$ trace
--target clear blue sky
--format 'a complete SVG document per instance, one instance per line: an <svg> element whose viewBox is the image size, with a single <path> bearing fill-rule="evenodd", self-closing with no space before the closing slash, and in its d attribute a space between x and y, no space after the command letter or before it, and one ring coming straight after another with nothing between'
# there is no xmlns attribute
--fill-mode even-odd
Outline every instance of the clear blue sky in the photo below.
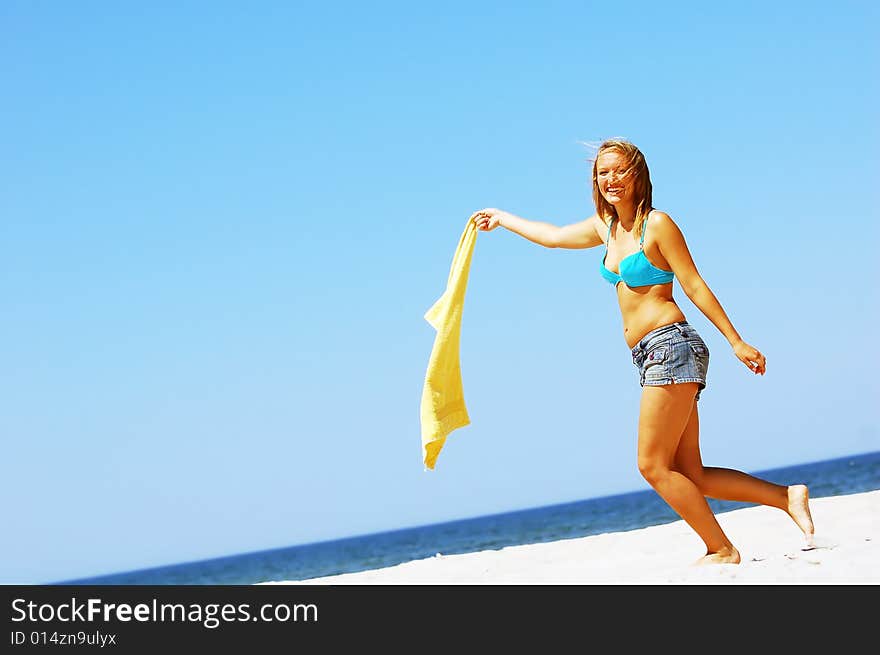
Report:
<svg viewBox="0 0 880 655"><path fill-rule="evenodd" d="M0 3L2 92L0 222L2 518L0 582L48 582L280 547L649 488L635 467L638 382L622 334L614 293L598 274L600 250L549 251L502 230L477 236L462 326L463 382L472 424L451 434L433 472L422 469L418 402L435 333L422 316L443 290L461 230L472 211L490 205L562 225L592 214L586 142L623 135L642 147L651 169L655 203L682 226L699 269L745 338L768 355L768 373L756 379L733 356L723 338L676 287L676 297L712 350L709 386L700 400L704 462L750 471L880 450L877 368L878 278L878 11L874 2L680 3L482 3L154 2L7 2Z"/></svg>

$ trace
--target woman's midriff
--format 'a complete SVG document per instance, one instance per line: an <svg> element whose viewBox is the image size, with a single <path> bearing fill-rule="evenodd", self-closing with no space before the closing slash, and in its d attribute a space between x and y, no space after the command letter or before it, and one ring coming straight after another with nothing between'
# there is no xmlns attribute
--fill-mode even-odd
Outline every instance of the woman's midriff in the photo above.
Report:
<svg viewBox="0 0 880 655"><path fill-rule="evenodd" d="M622 317L625 340L629 348L633 348L646 334L653 330L676 322L685 321L685 316L672 297L672 283L631 288L622 282L617 285L617 293Z"/></svg>

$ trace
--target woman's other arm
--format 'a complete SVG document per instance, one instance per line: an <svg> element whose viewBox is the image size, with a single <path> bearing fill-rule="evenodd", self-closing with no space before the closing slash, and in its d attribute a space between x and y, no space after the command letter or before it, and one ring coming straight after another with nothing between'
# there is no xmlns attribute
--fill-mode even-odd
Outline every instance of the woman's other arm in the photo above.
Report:
<svg viewBox="0 0 880 655"><path fill-rule="evenodd" d="M764 375L766 367L766 358L755 348L744 341L736 330L719 301L697 270L682 233L673 220L665 212L654 211L649 219L651 233L655 236L662 255L667 261L686 295L728 340L736 356L754 373Z"/></svg>

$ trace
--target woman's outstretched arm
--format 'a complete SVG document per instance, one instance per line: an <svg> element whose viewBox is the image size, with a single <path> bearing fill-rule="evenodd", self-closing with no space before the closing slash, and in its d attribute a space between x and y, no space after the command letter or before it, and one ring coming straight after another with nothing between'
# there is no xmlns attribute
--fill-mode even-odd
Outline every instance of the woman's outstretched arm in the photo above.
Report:
<svg viewBox="0 0 880 655"><path fill-rule="evenodd" d="M486 208L475 213L477 228L483 231L490 231L499 226L503 227L533 242L548 248L559 248L580 249L594 247L603 243L598 226L601 222L597 215L571 225L559 226L544 222L529 220L496 208Z"/></svg>
<svg viewBox="0 0 880 655"><path fill-rule="evenodd" d="M754 373L764 375L766 368L766 359L762 353L744 341L736 330L717 298L698 272L681 231L672 219L665 212L653 211L651 217L650 232L655 236L662 255L666 259L685 293L688 297L725 337L731 345L737 358L741 361Z"/></svg>

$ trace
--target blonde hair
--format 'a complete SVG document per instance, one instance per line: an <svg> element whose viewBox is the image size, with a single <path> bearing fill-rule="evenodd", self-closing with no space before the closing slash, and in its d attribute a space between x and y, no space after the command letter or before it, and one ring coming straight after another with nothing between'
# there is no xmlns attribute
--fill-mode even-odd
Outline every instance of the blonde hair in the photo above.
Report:
<svg viewBox="0 0 880 655"><path fill-rule="evenodd" d="M597 175L597 162L599 155L607 151L617 152L625 158L626 164L626 170L624 176L633 178L633 193L636 203L636 210L633 232L636 237L640 237L642 233L646 219L652 209L652 186L648 167L643 153L633 143L621 138L610 138L602 142L596 150L595 156L592 160L592 196L597 213L603 221L610 225L610 221L617 217L616 208L605 200L599 189Z"/></svg>

